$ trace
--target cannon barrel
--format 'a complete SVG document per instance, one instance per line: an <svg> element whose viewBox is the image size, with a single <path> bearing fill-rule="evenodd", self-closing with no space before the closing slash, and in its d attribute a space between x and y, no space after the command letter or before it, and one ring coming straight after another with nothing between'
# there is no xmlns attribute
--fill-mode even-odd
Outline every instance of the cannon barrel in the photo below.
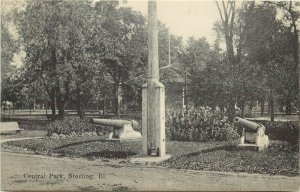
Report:
<svg viewBox="0 0 300 192"><path fill-rule="evenodd" d="M256 130L260 127L264 127L260 124L258 124L254 122L244 119L237 117L235 117L234 120L235 123L239 123L244 126L248 128L254 130Z"/></svg>
<svg viewBox="0 0 300 192"><path fill-rule="evenodd" d="M134 120L126 120L110 119L104 119L92 118L91 121L91 123L102 125L105 125L119 128L123 127L124 124L130 124L134 129L138 128L138 122Z"/></svg>

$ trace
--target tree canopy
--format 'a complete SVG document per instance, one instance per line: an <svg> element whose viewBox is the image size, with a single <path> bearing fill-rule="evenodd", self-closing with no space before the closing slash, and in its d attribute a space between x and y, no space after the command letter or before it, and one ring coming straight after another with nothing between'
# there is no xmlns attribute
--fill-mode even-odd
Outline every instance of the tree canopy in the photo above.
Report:
<svg viewBox="0 0 300 192"><path fill-rule="evenodd" d="M77 111L80 116L84 116L84 110L90 102L100 104L109 95L113 96L114 100L113 104L115 113L120 116L121 95L124 102L141 102L141 86L145 82L147 62L147 19L140 13L129 8L120 6L118 1L68 1L64 0L54 1L46 1L32 0L26 2L25 8L17 12L12 9L11 13L1 13L1 42L2 98L16 102L31 97L44 97L50 103L53 115L58 107L59 115L63 117L65 108L70 103L76 104ZM299 44L297 23L299 22L299 2L244 2L238 7L234 1L216 2L216 7L219 12L220 20L214 26L217 36L214 45L210 45L204 37L197 39L191 37L185 43L182 37L171 34L166 24L159 22L159 60L161 68L172 66L185 81L188 91L187 95L194 105L207 105L213 107L219 106L226 111L231 121L235 114L235 107L239 107L244 110L245 105L258 101L262 103L275 101L281 105L286 105L289 114L292 110L292 104L296 101L299 88L297 69L299 62ZM26 53L22 68L17 68L10 65L13 59L14 54L20 51L20 46ZM172 74L167 73L161 73L161 79L166 80L172 78ZM12 22L19 34L15 37L11 31ZM224 44L225 50L221 49Z"/></svg>

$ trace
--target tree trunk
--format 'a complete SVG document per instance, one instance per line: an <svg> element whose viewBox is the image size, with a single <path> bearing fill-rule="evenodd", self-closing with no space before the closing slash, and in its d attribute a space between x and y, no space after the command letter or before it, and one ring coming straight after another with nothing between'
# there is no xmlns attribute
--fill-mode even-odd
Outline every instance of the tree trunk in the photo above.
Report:
<svg viewBox="0 0 300 192"><path fill-rule="evenodd" d="M106 106L105 108L106 101L105 103L106 99L105 96L106 96L104 92L103 94L103 117L105 114L105 110Z"/></svg>
<svg viewBox="0 0 300 192"><path fill-rule="evenodd" d="M48 115L48 107L47 100L45 100L45 103L46 115Z"/></svg>
<svg viewBox="0 0 300 192"><path fill-rule="evenodd" d="M56 96L57 98L57 102L58 114L59 118L63 118L65 114L64 107L65 109L65 102L62 97L62 93L60 91L59 87L57 87L56 92L57 92Z"/></svg>
<svg viewBox="0 0 300 192"><path fill-rule="evenodd" d="M187 113L189 109L188 104L187 89L187 72L185 68L185 84L184 95L185 109Z"/></svg>
<svg viewBox="0 0 300 192"><path fill-rule="evenodd" d="M265 101L263 100L260 101L261 107L261 115L264 115L264 107Z"/></svg>
<svg viewBox="0 0 300 192"><path fill-rule="evenodd" d="M33 100L33 111L37 110L36 109L36 88L37 90L36 86L36 82L34 82L34 88L33 86L34 91L33 89L34 93Z"/></svg>
<svg viewBox="0 0 300 192"><path fill-rule="evenodd" d="M223 32L225 39L226 44L227 56L228 63L230 70L232 73L233 79L231 84L229 88L231 90L231 94L228 96L230 97L228 103L229 105L227 111L228 118L229 122L233 122L233 121L235 114L235 102L234 97L235 95L233 90L235 89L236 85L236 76L237 78L236 71L237 67L236 66L236 60L234 52L233 39L234 20L235 16L235 3L234 1L228 2L230 3L226 5L230 8L226 8L224 0L222 3L223 7L223 15L221 9L219 6L218 2L216 2L222 22L223 28Z"/></svg>
<svg viewBox="0 0 300 192"><path fill-rule="evenodd" d="M60 118L63 118L65 114L65 102L61 99L60 95L57 100L58 107L57 105L58 110L58 114Z"/></svg>
<svg viewBox="0 0 300 192"><path fill-rule="evenodd" d="M271 122L274 122L274 110L273 95L273 87L270 87L269 103L270 107L268 108L270 108L270 112Z"/></svg>
<svg viewBox="0 0 300 192"><path fill-rule="evenodd" d="M252 101L250 102L249 111L249 115L252 115L253 108L253 104L254 105Z"/></svg>
<svg viewBox="0 0 300 192"><path fill-rule="evenodd" d="M37 99L33 98L33 111L37 110L36 109L36 100Z"/></svg>
<svg viewBox="0 0 300 192"><path fill-rule="evenodd" d="M270 116L271 112L270 98L269 96L268 103L268 116Z"/></svg>
<svg viewBox="0 0 300 192"><path fill-rule="evenodd" d="M69 86L70 82L69 80L64 81L63 83L65 91L65 94L62 94L58 80L57 79L56 85L56 89L57 95L56 93L57 98L58 110L58 114L60 118L63 118L65 115L65 106L70 96L70 90Z"/></svg>
<svg viewBox="0 0 300 192"><path fill-rule="evenodd" d="M244 114L245 106L244 101L241 106L241 117L244 118Z"/></svg>
<svg viewBox="0 0 300 192"><path fill-rule="evenodd" d="M299 42L298 32L296 30L296 36L297 44L295 52L296 56L297 54L296 59L296 64L298 68L298 87L297 85L298 89L298 106L297 110L299 114L297 115L299 115L298 120L299 124L298 124L300 127L300 64L299 59L300 55ZM300 137L298 137L298 142L299 144Z"/></svg>
<svg viewBox="0 0 300 192"><path fill-rule="evenodd" d="M115 87L115 113L118 119L120 119L120 103L121 101L120 88L119 84L116 84Z"/></svg>
<svg viewBox="0 0 300 192"><path fill-rule="evenodd" d="M52 117L53 116L57 115L56 114L56 91L54 90L52 90L52 92L50 96L51 104Z"/></svg>
<svg viewBox="0 0 300 192"><path fill-rule="evenodd" d="M81 91L79 86L77 86L76 91L76 97L77 103L76 101L77 109L77 113L80 119L83 119L84 118L82 109L81 104L81 97L80 93Z"/></svg>
<svg viewBox="0 0 300 192"><path fill-rule="evenodd" d="M228 118L229 122L233 122L235 115L235 104L234 99L230 98L228 105L229 104L227 111Z"/></svg>
<svg viewBox="0 0 300 192"><path fill-rule="evenodd" d="M219 105L221 114L224 114L224 109L225 107L223 102L220 102Z"/></svg>
<svg viewBox="0 0 300 192"><path fill-rule="evenodd" d="M295 39L294 44L295 42L294 47L294 52L295 66L296 70L298 67L298 85L294 86L298 88L298 107L297 111L300 111L300 65L299 59L300 55L299 44L299 37L297 27L295 23L294 22L294 27ZM300 124L300 112L299 113L299 126Z"/></svg>
<svg viewBox="0 0 300 192"><path fill-rule="evenodd" d="M292 93L290 89L288 92L288 94L286 100L286 109L285 113L288 115L291 115L292 111L292 104L291 106L292 100Z"/></svg>

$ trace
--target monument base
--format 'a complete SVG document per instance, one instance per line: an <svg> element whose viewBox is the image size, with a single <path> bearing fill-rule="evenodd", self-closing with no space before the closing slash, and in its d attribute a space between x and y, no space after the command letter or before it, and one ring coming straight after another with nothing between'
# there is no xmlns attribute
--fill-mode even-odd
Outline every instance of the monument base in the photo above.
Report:
<svg viewBox="0 0 300 192"><path fill-rule="evenodd" d="M126 142L127 141L141 141L142 137L141 133L137 131L133 130L132 126L129 124L124 124L122 128L115 128L114 131L109 134L109 136L107 140L110 141Z"/></svg>
<svg viewBox="0 0 300 192"><path fill-rule="evenodd" d="M140 138L133 138L125 139L111 138L107 138L106 141L109 141L119 143L134 142L139 142L143 140Z"/></svg>
<svg viewBox="0 0 300 192"><path fill-rule="evenodd" d="M250 150L257 151L261 151L267 148L267 146L265 145L261 145L251 144L246 143L242 144L238 144L238 147L243 150Z"/></svg>
<svg viewBox="0 0 300 192"><path fill-rule="evenodd" d="M269 137L266 135L262 136L264 137L258 136L257 136L256 140L256 144L259 145L267 146L266 147L266 149L269 145Z"/></svg>
<svg viewBox="0 0 300 192"><path fill-rule="evenodd" d="M157 80L152 80L144 84L142 88L142 130L143 136L142 142L143 154L147 156L147 155L151 156L156 154L161 157L165 157L165 89L164 85Z"/></svg>
<svg viewBox="0 0 300 192"><path fill-rule="evenodd" d="M167 154L165 155L160 157L154 156L147 156L143 157L131 158L130 161L132 163L155 163L153 162L158 163L164 161L172 157L170 156L172 155Z"/></svg>
<svg viewBox="0 0 300 192"><path fill-rule="evenodd" d="M243 135L240 139L240 144L237 146L242 147L249 149L252 149L260 151L266 149L269 145L269 137L266 135L255 133L245 133L246 137L244 136Z"/></svg>

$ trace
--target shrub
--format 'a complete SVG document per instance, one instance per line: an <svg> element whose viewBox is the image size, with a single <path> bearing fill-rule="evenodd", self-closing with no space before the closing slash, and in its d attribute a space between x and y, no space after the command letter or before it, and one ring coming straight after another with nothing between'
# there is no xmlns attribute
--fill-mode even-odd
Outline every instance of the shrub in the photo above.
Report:
<svg viewBox="0 0 300 192"><path fill-rule="evenodd" d="M286 141L290 143L298 143L299 133L299 124L298 122L288 121L277 121L273 122L269 121L255 121L255 122L263 124L266 128L266 133L269 137L269 138L273 140L277 140Z"/></svg>
<svg viewBox="0 0 300 192"><path fill-rule="evenodd" d="M239 136L233 124L229 124L227 121L227 117L218 112L214 111L210 108L200 107L202 108L194 109L190 110L185 113L175 112L176 111L170 112L166 115L167 119L166 118L167 129L166 134L169 138L173 140L184 141L219 141L232 140L238 138Z"/></svg>
<svg viewBox="0 0 300 192"><path fill-rule="evenodd" d="M89 122L87 119L81 120L80 118L76 117L65 117L65 118L60 120L56 120L48 124L48 135L51 135L52 133L63 134L67 135L73 133L71 132L76 132L74 133L79 134L83 132L87 132L94 131L96 130L96 126L90 123Z"/></svg>

